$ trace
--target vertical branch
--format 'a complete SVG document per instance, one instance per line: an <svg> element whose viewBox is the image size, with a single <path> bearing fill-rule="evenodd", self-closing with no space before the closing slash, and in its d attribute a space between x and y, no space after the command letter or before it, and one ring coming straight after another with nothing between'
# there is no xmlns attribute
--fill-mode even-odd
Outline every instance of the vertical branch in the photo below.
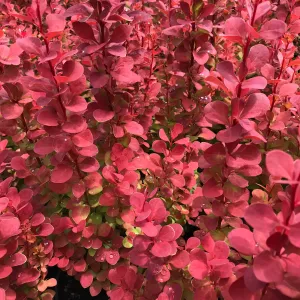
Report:
<svg viewBox="0 0 300 300"><path fill-rule="evenodd" d="M42 20L40 11L39 0L36 0L37 8L37 14L39 25L39 30L41 34L45 44L47 52L47 55L49 52L49 43L47 39L44 34ZM50 60L48 60L48 64L56 86L56 87L58 94L60 90L59 85L55 77L56 75L55 70ZM67 119L66 111L64 106L60 95L58 95L58 101L61 108L61 110L65 120Z"/></svg>
<svg viewBox="0 0 300 300"><path fill-rule="evenodd" d="M189 67L188 74L188 98L191 99L192 97L192 77L191 70L194 64L194 56L193 54L195 46L195 40L193 36L191 34L191 40L190 45L191 51L191 55ZM196 30L195 18L194 5L195 4L194 0L192 2L192 20L191 33L193 34Z"/></svg>
<svg viewBox="0 0 300 300"><path fill-rule="evenodd" d="M245 70L246 66L246 61L249 53L251 41L251 39L250 35L248 35L246 43L243 50L243 57L242 61L240 65L240 71L242 70L242 75L240 79L240 82L238 86L237 97L240 98L241 96L242 89L241 87L244 80L246 76L245 72L243 72ZM255 1L254 10L251 18L250 25L253 26L255 21L255 18L257 11L258 6L261 0L257 0Z"/></svg>

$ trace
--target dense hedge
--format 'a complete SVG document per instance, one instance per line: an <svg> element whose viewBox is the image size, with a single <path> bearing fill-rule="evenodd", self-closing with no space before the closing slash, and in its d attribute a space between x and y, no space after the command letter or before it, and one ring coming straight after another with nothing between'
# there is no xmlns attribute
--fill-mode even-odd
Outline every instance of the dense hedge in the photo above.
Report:
<svg viewBox="0 0 300 300"><path fill-rule="evenodd" d="M294 0L164 0L120 1L114 0L44 0L20 1L0 0L0 220L0 300L25 299L53 299L56 279L46 279L48 266L56 266L76 278L94 297L104 289L112 300L216 300L279 300L300 298L300 124L299 59L300 3Z"/></svg>

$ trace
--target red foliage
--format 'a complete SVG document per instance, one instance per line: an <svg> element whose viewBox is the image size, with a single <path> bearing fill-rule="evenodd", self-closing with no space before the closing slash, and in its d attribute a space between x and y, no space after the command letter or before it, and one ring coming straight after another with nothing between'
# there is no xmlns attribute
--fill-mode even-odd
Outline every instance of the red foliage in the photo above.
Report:
<svg viewBox="0 0 300 300"><path fill-rule="evenodd" d="M299 57L300 7L297 0L192 0L172 1L52 0L12 1L0 0L0 174L0 299L53 299L56 279L46 280L48 266L57 266L75 278L96 297L104 288L112 300L177 300L184 299L267 300L300 299L300 125ZM196 228L191 234L189 227Z"/></svg>

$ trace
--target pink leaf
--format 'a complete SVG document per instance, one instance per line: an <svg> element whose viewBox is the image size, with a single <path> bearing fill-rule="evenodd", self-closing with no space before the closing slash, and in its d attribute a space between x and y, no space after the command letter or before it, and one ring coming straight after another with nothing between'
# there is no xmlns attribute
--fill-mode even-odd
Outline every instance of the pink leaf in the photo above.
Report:
<svg viewBox="0 0 300 300"><path fill-rule="evenodd" d="M169 27L163 30L162 33L165 35L170 36L174 36L178 37L183 28L183 25L176 25Z"/></svg>
<svg viewBox="0 0 300 300"><path fill-rule="evenodd" d="M102 206L114 206L116 202L116 198L113 194L108 192L104 192L100 197L99 200L99 204Z"/></svg>
<svg viewBox="0 0 300 300"><path fill-rule="evenodd" d="M229 241L231 246L236 249L236 250L242 254L247 255L252 255L257 253L257 249L255 240L254 239L253 234L250 230L243 228L238 228L231 231L228 236Z"/></svg>
<svg viewBox="0 0 300 300"><path fill-rule="evenodd" d="M151 251L152 254L157 257L166 257L170 255L172 249L169 243L167 242L162 241L160 242L156 242L152 248Z"/></svg>
<svg viewBox="0 0 300 300"><path fill-rule="evenodd" d="M250 291L255 292L256 292L262 289L265 285L266 284L258 280L255 276L253 271L253 267L249 266L245 271L244 276L244 281L246 286Z"/></svg>
<svg viewBox="0 0 300 300"><path fill-rule="evenodd" d="M93 145L93 136L90 130L88 129L85 130L73 136L72 139L73 143L78 147L87 147Z"/></svg>
<svg viewBox="0 0 300 300"><path fill-rule="evenodd" d="M234 69L232 62L228 61L221 61L217 66L217 71L221 74L223 78L230 82L237 84L238 82L238 80L235 74Z"/></svg>
<svg viewBox="0 0 300 300"><path fill-rule="evenodd" d="M153 237L157 236L158 232L158 230L156 226L151 222L149 222L145 223L145 224L141 226L142 230L146 236Z"/></svg>
<svg viewBox="0 0 300 300"><path fill-rule="evenodd" d="M90 76L91 85L95 88L101 88L106 85L109 81L110 76L108 74L104 74L97 72L92 72Z"/></svg>
<svg viewBox="0 0 300 300"><path fill-rule="evenodd" d="M226 158L226 150L222 143L216 143L211 146L206 150L205 151L203 155L206 161L212 165L219 165L224 163Z"/></svg>
<svg viewBox="0 0 300 300"><path fill-rule="evenodd" d="M76 115L71 115L69 119L62 127L63 131L67 132L68 133L74 133L72 134L78 133L82 131L87 128L87 125L85 120L82 116Z"/></svg>
<svg viewBox="0 0 300 300"><path fill-rule="evenodd" d="M190 264L188 269L191 276L195 278L196 279L201 280L205 278L208 274L208 267L206 263L204 261L200 260L193 260Z"/></svg>
<svg viewBox="0 0 300 300"><path fill-rule="evenodd" d="M27 38L19 39L17 41L18 45L26 52L29 54L32 54L41 55L42 53L41 49L43 48L40 39L39 39L35 37L25 37Z"/></svg>
<svg viewBox="0 0 300 300"><path fill-rule="evenodd" d="M271 10L272 6L271 8L271 3L268 1L264 1L258 4L255 16L255 21L264 15Z"/></svg>
<svg viewBox="0 0 300 300"><path fill-rule="evenodd" d="M77 224L79 224L81 221L86 220L89 215L90 211L90 207L86 205L82 205L74 207L73 207L71 211L70 211L72 218L75 222Z"/></svg>
<svg viewBox="0 0 300 300"><path fill-rule="evenodd" d="M172 183L175 187L182 188L185 184L185 180L184 176L180 174L175 174L177 175L173 175L170 179Z"/></svg>
<svg viewBox="0 0 300 300"><path fill-rule="evenodd" d="M117 45L107 48L107 52L111 54L112 55L122 57L126 57L127 52L125 47L118 45Z"/></svg>
<svg viewBox="0 0 300 300"><path fill-rule="evenodd" d="M85 99L83 97L79 96L73 96L70 101L65 105L65 108L72 112L81 112L87 109L87 103Z"/></svg>
<svg viewBox="0 0 300 300"><path fill-rule="evenodd" d="M225 23L225 34L229 36L235 36L243 38L245 38L247 34L247 29L245 21L241 18L237 17L230 17Z"/></svg>
<svg viewBox="0 0 300 300"><path fill-rule="evenodd" d="M122 67L124 68L118 68L118 69L111 72L112 77L119 82L123 84L133 84L142 80L141 76L132 71L126 67Z"/></svg>
<svg viewBox="0 0 300 300"><path fill-rule="evenodd" d="M60 164L52 171L51 176L51 182L56 183L62 183L66 182L71 178L73 174L73 170L72 167L69 166L64 164Z"/></svg>
<svg viewBox="0 0 300 300"><path fill-rule="evenodd" d="M54 151L54 147L53 138L51 137L46 137L37 141L34 146L34 152L40 155L46 155Z"/></svg>
<svg viewBox="0 0 300 300"><path fill-rule="evenodd" d="M84 273L80 276L80 282L83 288L87 288L92 285L93 279L93 275L91 271L88 271Z"/></svg>
<svg viewBox="0 0 300 300"><path fill-rule="evenodd" d="M124 126L127 131L132 134L140 136L144 134L144 130L142 126L136 122L135 121L131 121L127 123Z"/></svg>
<svg viewBox="0 0 300 300"><path fill-rule="evenodd" d="M275 256L275 257L270 253L272 252L264 251L254 258L253 269L254 274L258 280L268 283L275 282L281 282L283 279L284 271L281 263L279 258Z"/></svg>
<svg viewBox="0 0 300 300"><path fill-rule="evenodd" d="M23 112L23 107L22 107L17 104L10 103L6 103L1 105L1 113L4 119L8 120L17 119Z"/></svg>
<svg viewBox="0 0 300 300"><path fill-rule="evenodd" d="M72 82L78 80L83 74L84 70L83 66L78 62L73 60L69 60L63 64L63 76L65 76L68 82Z"/></svg>
<svg viewBox="0 0 300 300"><path fill-rule="evenodd" d="M2 215L1 217L0 215L0 239L2 239L4 240L11 237L16 235L17 234L18 234L20 226L20 222L18 218L11 216L6 216Z"/></svg>
<svg viewBox="0 0 300 300"><path fill-rule="evenodd" d="M294 83L286 83L288 84L283 84L280 88L279 95L283 97L290 96L294 95L297 91L299 87L298 84Z"/></svg>
<svg viewBox="0 0 300 300"><path fill-rule="evenodd" d="M216 136L217 139L222 142L227 143L235 142L236 141L242 137L243 129L240 124L238 124L223 130L220 130Z"/></svg>
<svg viewBox="0 0 300 300"><path fill-rule="evenodd" d="M39 236L46 237L52 234L54 230L54 228L51 224L47 223L44 223L38 228L37 233Z"/></svg>
<svg viewBox="0 0 300 300"><path fill-rule="evenodd" d="M200 244L200 242L199 238L195 237L192 237L188 239L186 244L186 248L187 250L191 249L198 248Z"/></svg>
<svg viewBox="0 0 300 300"><path fill-rule="evenodd" d="M174 240L175 236L175 231L171 226L167 225L168 226L163 226L160 231L157 238L161 240L161 241L165 241L169 242Z"/></svg>
<svg viewBox="0 0 300 300"><path fill-rule="evenodd" d="M99 168L99 163L95 158L91 157L87 157L79 163L79 166L81 170L85 172L90 173L97 171Z"/></svg>
<svg viewBox="0 0 300 300"><path fill-rule="evenodd" d="M292 244L296 247L300 248L300 224L298 223L290 226L290 230L288 236L291 243Z"/></svg>
<svg viewBox="0 0 300 300"><path fill-rule="evenodd" d="M100 294L100 293L102 289L102 283L98 281L94 281L91 286L90 285L89 291L92 297L94 297Z"/></svg>
<svg viewBox="0 0 300 300"><path fill-rule="evenodd" d="M183 231L183 227L179 224L176 223L168 225L168 226L172 227L175 232L175 237L174 235L173 241L174 241L180 237Z"/></svg>
<svg viewBox="0 0 300 300"><path fill-rule="evenodd" d="M6 208L9 202L9 199L6 197L1 197L0 200L0 213L4 211Z"/></svg>
<svg viewBox="0 0 300 300"><path fill-rule="evenodd" d="M245 280L243 276L239 278L232 283L229 288L229 293L231 297L231 299L238 300L246 300L244 299L250 300L254 300L255 298L253 297L255 297L253 292L249 291L245 284Z"/></svg>
<svg viewBox="0 0 300 300"><path fill-rule="evenodd" d="M205 78L205 82L206 82L212 86L212 87L216 89L221 88L228 96L229 92L229 91L225 84L219 79L217 77L209 75Z"/></svg>
<svg viewBox="0 0 300 300"><path fill-rule="evenodd" d="M159 132L159 137L164 141L169 142L169 139L164 130L165 129L160 129Z"/></svg>
<svg viewBox="0 0 300 300"><path fill-rule="evenodd" d="M9 276L12 272L13 268L12 270L11 266L4 265L0 265L0 279L3 279L9 277Z"/></svg>
<svg viewBox="0 0 300 300"><path fill-rule="evenodd" d="M29 269L26 269L21 271L18 276L17 281L17 285L22 285L26 283L30 283L33 282L39 278L40 274L40 273L37 269L33 268Z"/></svg>
<svg viewBox="0 0 300 300"><path fill-rule="evenodd" d="M45 216L41 213L36 213L31 219L31 225L35 227L40 225L41 224L45 221Z"/></svg>
<svg viewBox="0 0 300 300"><path fill-rule="evenodd" d="M260 76L257 76L246 80L242 82L242 88L245 89L264 89L267 85L267 81L264 77Z"/></svg>
<svg viewBox="0 0 300 300"><path fill-rule="evenodd" d="M287 27L286 23L281 20L279 20L274 18L269 21L266 22L261 28L260 33L260 37L267 40L276 40L282 37L285 32L287 31Z"/></svg>
<svg viewBox="0 0 300 300"><path fill-rule="evenodd" d="M250 118L254 118L262 115L266 113L270 108L270 102L267 96L261 93L255 93L251 94L246 102L245 106L242 111L240 117L240 118L244 119L245 118L249 119Z"/></svg>
<svg viewBox="0 0 300 300"><path fill-rule="evenodd" d="M64 12L64 16L65 18L73 16L79 16L84 17L79 21L83 22L87 20L91 15L92 14L94 9L90 6L85 4L77 4L70 7Z"/></svg>
<svg viewBox="0 0 300 300"><path fill-rule="evenodd" d="M115 28L111 36L110 41L112 43L122 43L126 41L130 36L131 33L133 29L132 26L124 24L122 24Z"/></svg>
<svg viewBox="0 0 300 300"><path fill-rule="evenodd" d="M143 208L145 202L145 198L144 194L143 194L139 192L136 192L130 196L130 204L136 211L141 212Z"/></svg>
<svg viewBox="0 0 300 300"><path fill-rule="evenodd" d="M72 188L72 192L75 198L79 199L84 193L85 191L85 186L83 182L81 181L79 181L79 182L73 185Z"/></svg>
<svg viewBox="0 0 300 300"><path fill-rule="evenodd" d="M37 114L37 119L40 124L47 126L57 126L58 124L58 117L54 109L50 108L46 108L44 109L39 111L38 116Z"/></svg>
<svg viewBox="0 0 300 300"><path fill-rule="evenodd" d="M78 36L83 39L96 41L92 27L88 24L84 22L80 22L76 21L72 23L73 29Z"/></svg>
<svg viewBox="0 0 300 300"><path fill-rule="evenodd" d="M203 195L206 197L210 198L214 198L222 195L223 193L223 189L221 184L217 182L216 182L214 178L211 178L204 184L203 189Z"/></svg>
<svg viewBox="0 0 300 300"><path fill-rule="evenodd" d="M63 15L59 14L48 14L46 17L46 22L48 26L48 32L60 32L64 30L66 23L65 18Z"/></svg>
<svg viewBox="0 0 300 300"><path fill-rule="evenodd" d="M266 46L261 44L257 44L250 48L250 49L247 60L247 66L249 70L249 71L253 71L260 70L260 68L264 66L269 60L269 56L270 56L269 50Z"/></svg>
<svg viewBox="0 0 300 300"><path fill-rule="evenodd" d="M195 60L199 65L203 65L207 62L209 58L209 54L206 52L201 52L197 53L196 51L193 51L193 55Z"/></svg>
<svg viewBox="0 0 300 300"><path fill-rule="evenodd" d="M118 251L117 250L113 250L111 249L107 251L105 255L106 259L106 260L110 265L114 265L119 261L120 257L120 255Z"/></svg>
<svg viewBox="0 0 300 300"><path fill-rule="evenodd" d="M206 105L204 109L204 114L206 119L210 122L216 124L221 124L225 125L229 124L228 115L228 106L223 102L219 101L215 101Z"/></svg>
<svg viewBox="0 0 300 300"><path fill-rule="evenodd" d="M176 139L183 131L183 129L184 129L182 124L176 123L171 130L171 136L172 140Z"/></svg>
<svg viewBox="0 0 300 300"><path fill-rule="evenodd" d="M158 140L154 141L152 145L152 149L157 153L161 153L167 155L167 148L166 143L162 140Z"/></svg>
<svg viewBox="0 0 300 300"><path fill-rule="evenodd" d="M182 251L178 251L176 255L171 258L170 262L175 268L182 269L186 267L190 262L189 253L187 251L183 250Z"/></svg>
<svg viewBox="0 0 300 300"><path fill-rule="evenodd" d="M109 294L109 296L111 299L112 300L124 299L124 295L125 293L122 287L117 287L113 289L112 289Z"/></svg>
<svg viewBox="0 0 300 300"><path fill-rule="evenodd" d="M220 259L227 259L229 255L230 250L229 249L228 245L223 241L216 241L214 247L213 253L214 253L215 258Z"/></svg>
<svg viewBox="0 0 300 300"><path fill-rule="evenodd" d="M98 109L93 112L93 117L97 120L95 121L102 122L106 122L110 120L114 117L115 114L114 111L107 111L100 109Z"/></svg>
<svg viewBox="0 0 300 300"><path fill-rule="evenodd" d="M259 231L268 232L272 231L278 223L278 220L271 206L264 204L260 203L256 203L249 206L245 213L244 217L248 224L249 224L255 229Z"/></svg>
<svg viewBox="0 0 300 300"><path fill-rule="evenodd" d="M282 178L292 179L293 174L294 164L292 157L288 154L280 150L273 150L269 152L268 152L266 156L266 163L267 169L270 174L275 177Z"/></svg>

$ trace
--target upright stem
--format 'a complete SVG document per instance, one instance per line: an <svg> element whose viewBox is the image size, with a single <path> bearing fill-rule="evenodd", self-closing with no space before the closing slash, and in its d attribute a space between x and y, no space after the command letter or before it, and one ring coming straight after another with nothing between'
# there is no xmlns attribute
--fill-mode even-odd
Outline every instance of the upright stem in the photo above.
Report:
<svg viewBox="0 0 300 300"><path fill-rule="evenodd" d="M190 45L191 51L191 55L189 67L188 73L189 71L188 78L188 98L191 99L192 97L192 77L191 70L194 64L194 58L193 54L195 46L195 40L193 36L192 35ZM193 15L192 13L192 33L196 31L195 16L193 7L194 5L194 0L192 2Z"/></svg>
<svg viewBox="0 0 300 300"><path fill-rule="evenodd" d="M251 38L249 34L243 51L243 59L240 65L240 69L244 69L246 65L246 62L248 55L251 42ZM257 12L258 4L259 4L261 0L256 0L254 7L254 9L253 14L251 18L250 25L253 26L255 21L255 17ZM238 88L237 97L240 98L241 96L242 89L241 87L246 75L247 74L243 74L242 78L240 78L240 82L238 86Z"/></svg>
<svg viewBox="0 0 300 300"><path fill-rule="evenodd" d="M284 57L282 63L278 77L276 78L278 81L274 86L272 91L273 95L273 97L271 105L270 112L272 112L274 108L276 101L276 96L275 98L276 91L284 69L285 63L285 59ZM271 118L268 122L267 129L267 142L265 144L265 150L267 150L267 144L269 136L271 131L270 126L271 122ZM286 52L288 48L289 44L289 42L288 41L284 50Z"/></svg>
<svg viewBox="0 0 300 300"><path fill-rule="evenodd" d="M40 11L39 0L36 0L37 8L37 14L39 25L39 29L45 43L47 54L49 53L49 43L47 39L44 34L42 20ZM55 77L56 73L55 74L55 70L50 60L48 60L48 64L56 86L57 91L59 94L60 88L59 90L59 85ZM58 101L60 105L63 115L66 121L67 117L66 112L60 95L58 95Z"/></svg>
<svg viewBox="0 0 300 300"><path fill-rule="evenodd" d="M152 48L151 53L151 58L150 69L149 76L145 90L145 92L143 102L145 102L147 98L147 94L149 87L151 78L153 71L154 54L154 50Z"/></svg>

